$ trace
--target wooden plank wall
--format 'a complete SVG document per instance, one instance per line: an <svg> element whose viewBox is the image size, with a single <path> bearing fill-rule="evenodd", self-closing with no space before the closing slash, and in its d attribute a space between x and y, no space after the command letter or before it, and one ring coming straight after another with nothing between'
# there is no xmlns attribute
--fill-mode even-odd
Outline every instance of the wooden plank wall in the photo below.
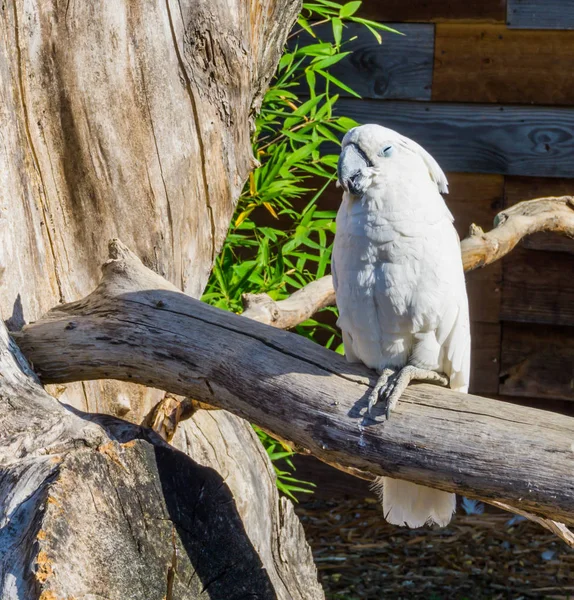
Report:
<svg viewBox="0 0 574 600"><path fill-rule="evenodd" d="M574 194L574 30L574 0L365 0L361 16L379 20L406 34L402 37L386 33L380 47L364 32L351 28L346 35L359 37L351 44L356 53L339 65L336 75L363 94L362 101L346 96L339 101L339 111L362 122L376 122L396 129L426 146L447 172L452 190L447 198L462 236L473 221L488 230L497 211L520 200L549 195ZM506 260L468 275L473 339L473 367L471 392L572 412L574 407L574 355L574 240L539 234L525 241ZM321 201L326 207L337 208L341 192L332 188Z"/></svg>

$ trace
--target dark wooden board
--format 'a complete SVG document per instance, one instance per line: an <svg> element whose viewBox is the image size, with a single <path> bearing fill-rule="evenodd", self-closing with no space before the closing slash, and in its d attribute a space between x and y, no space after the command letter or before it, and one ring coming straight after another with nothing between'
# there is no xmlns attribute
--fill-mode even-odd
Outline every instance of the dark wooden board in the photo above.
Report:
<svg viewBox="0 0 574 600"><path fill-rule="evenodd" d="M461 173L446 172L449 185L449 193L444 198L455 219L455 226L461 239L467 236L470 225L474 223L486 230L492 229L495 216L504 208L504 177L500 175L489 174Z"/></svg>
<svg viewBox="0 0 574 600"><path fill-rule="evenodd" d="M375 499L376 495L371 490L369 481L351 475L317 459L313 456L300 454L293 457L293 463L296 469L295 475L299 480L311 482L317 484L312 494L297 494L299 499L320 500L330 500L354 498L364 499L368 498Z"/></svg>
<svg viewBox="0 0 574 600"><path fill-rule="evenodd" d="M574 416L574 403L571 399L567 400L560 399L510 395L507 396L500 394L498 395L488 395L489 398L499 400L505 402L522 406L534 408L562 414L568 416Z"/></svg>
<svg viewBox="0 0 574 600"><path fill-rule="evenodd" d="M568 253L540 251L521 248L516 248L503 259L503 275L501 319L511 321L574 326L574 257Z"/></svg>
<svg viewBox="0 0 574 600"><path fill-rule="evenodd" d="M466 274L467 291L469 300L470 317L472 321L478 321L488 323L498 323L500 315L502 288L502 265L499 261L487 267L478 269Z"/></svg>
<svg viewBox="0 0 574 600"><path fill-rule="evenodd" d="M432 99L436 101L566 105L574 105L574 31L509 30L503 25L478 24L474 25L440 24L436 26L436 44L432 90Z"/></svg>
<svg viewBox="0 0 574 600"><path fill-rule="evenodd" d="M471 354L471 376L469 392L473 394L482 395L498 394L499 384L500 352L500 323L485 323L473 321L471 324L471 335L472 339Z"/></svg>
<svg viewBox="0 0 574 600"><path fill-rule="evenodd" d="M553 177L574 177L574 108L559 108L504 106L481 104L440 103L358 100L342 98L336 106L339 114L351 116L361 123L378 123L397 130L420 143L433 154L445 171L475 172Z"/></svg>
<svg viewBox="0 0 574 600"><path fill-rule="evenodd" d="M505 0L470 0L466 1L456 0L366 0L361 7L359 15L363 17L381 21L395 21L399 22L406 21L470 21L504 22L506 17L505 8Z"/></svg>
<svg viewBox="0 0 574 600"><path fill-rule="evenodd" d="M548 196L574 195L574 179L537 178L533 177L506 177L505 182L505 206L511 206L521 201ZM574 255L574 239L550 233L538 233L524 239L521 243L523 247L534 249L567 252Z"/></svg>
<svg viewBox="0 0 574 600"><path fill-rule="evenodd" d="M506 395L568 400L574 400L574 328L512 323L503 323L502 335L501 374L500 393Z"/></svg>
<svg viewBox="0 0 574 600"><path fill-rule="evenodd" d="M362 25L350 24L344 29L343 40L347 42L345 49L353 53L329 69L329 73L344 82L362 97L373 98L430 100L433 74L434 46L434 26L430 24L417 24L391 23L389 25L405 35L382 32L383 41L380 45L373 35ZM305 32L290 41L290 46L317 43L310 35ZM333 41L331 25L316 27L318 39ZM337 89L337 93L347 97L351 94L341 89ZM318 91L323 91L322 87L318 86ZM348 41L356 36L356 40ZM318 77L318 83L323 81Z"/></svg>
<svg viewBox="0 0 574 600"><path fill-rule="evenodd" d="M507 23L509 28L536 29L574 29L574 2L571 0L507 0Z"/></svg>
<svg viewBox="0 0 574 600"><path fill-rule="evenodd" d="M497 175L474 174L464 173L447 173L449 184L449 194L445 196L445 200L455 219L455 225L461 239L467 235L469 227L473 222L486 230L491 229L494 217L502 209L503 197L504 177ZM479 269L466 274L467 288L469 299L471 320L489 323L498 323L500 311L502 271L502 265L499 261L485 268ZM487 392L481 389L480 393Z"/></svg>

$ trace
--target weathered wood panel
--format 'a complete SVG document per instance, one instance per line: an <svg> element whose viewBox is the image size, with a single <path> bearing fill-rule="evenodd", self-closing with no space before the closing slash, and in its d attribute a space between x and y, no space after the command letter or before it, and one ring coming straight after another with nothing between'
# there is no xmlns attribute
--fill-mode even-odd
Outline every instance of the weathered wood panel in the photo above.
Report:
<svg viewBox="0 0 574 600"><path fill-rule="evenodd" d="M500 323L486 323L471 321L471 328L472 345L471 350L471 375L469 392L473 394L486 395L497 394L499 387L500 349Z"/></svg>
<svg viewBox="0 0 574 600"><path fill-rule="evenodd" d="M447 171L475 172L552 177L571 177L574 173L574 108L560 108L505 106L472 104L355 100L343 98L338 104L339 113L352 117L361 123L377 123L397 130L421 143Z"/></svg>
<svg viewBox="0 0 574 600"><path fill-rule="evenodd" d="M504 178L499 175L485 175L462 173L448 173L449 189L449 194L445 196L445 200L455 219L455 225L462 240L468 233L469 227L473 222L487 230L491 229L494 218L503 206L503 200ZM490 323L498 323L500 311L502 268L501 261L466 274L467 288L469 299L471 320ZM480 393L491 393L490 389L480 389Z"/></svg>
<svg viewBox="0 0 574 600"><path fill-rule="evenodd" d="M506 177L505 182L505 206L509 206L526 199L548 196L574 195L574 179L541 178L533 177ZM574 253L574 239L549 233L537 233L522 240L521 244L526 248Z"/></svg>
<svg viewBox="0 0 574 600"><path fill-rule="evenodd" d="M465 2L458 0L366 0L361 7L360 16L381 21L471 21L504 22L506 17L505 0L469 0Z"/></svg>
<svg viewBox="0 0 574 600"><path fill-rule="evenodd" d="M545 252L521 248L517 248L503 260L503 278L501 316L502 320L524 322L574 326L574 260L570 254L559 252Z"/></svg>
<svg viewBox="0 0 574 600"><path fill-rule="evenodd" d="M500 393L510 396L521 396L551 399L574 400L574 328L512 323L503 323L502 340Z"/></svg>
<svg viewBox="0 0 574 600"><path fill-rule="evenodd" d="M467 237L470 225L474 223L486 230L491 230L496 213L504 208L504 176L498 175L448 172L447 177L449 185L449 193L444 198L455 219L455 226L461 238Z"/></svg>
<svg viewBox="0 0 574 600"><path fill-rule="evenodd" d="M500 261L488 266L471 271L466 274L466 281L470 312L471 321L477 321L489 323L498 323L500 316L501 297L502 287L502 266Z"/></svg>
<svg viewBox="0 0 574 600"><path fill-rule="evenodd" d="M566 105L574 105L574 31L555 31L509 30L503 25L466 25L436 25L436 44L432 90L432 100L439 101Z"/></svg>
<svg viewBox="0 0 574 600"><path fill-rule="evenodd" d="M507 24L509 28L540 29L574 29L574 2L571 0L507 0Z"/></svg>
<svg viewBox="0 0 574 600"><path fill-rule="evenodd" d="M430 24L400 24L389 23L391 27L398 29L403 35L382 32L383 41L380 45L371 33L362 25L350 24L344 29L343 38L346 44L344 49L353 53L329 69L335 77L343 81L364 98L430 100L433 74L434 46L434 26ZM331 25L317 27L317 33L320 39L333 40ZM292 44L307 45L314 42L310 35L303 33L293 40ZM337 88L337 92L344 96L351 96L348 92ZM318 84L318 90L322 92L322 87Z"/></svg>

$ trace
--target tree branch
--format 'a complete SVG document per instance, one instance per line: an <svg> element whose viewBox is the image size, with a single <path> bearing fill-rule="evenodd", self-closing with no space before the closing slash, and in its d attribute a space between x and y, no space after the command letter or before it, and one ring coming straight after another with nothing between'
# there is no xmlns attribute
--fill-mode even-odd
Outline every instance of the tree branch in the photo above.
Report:
<svg viewBox="0 0 574 600"><path fill-rule="evenodd" d="M492 500L568 524L574 524L574 451L574 419L535 409L506 404L427 385L409 386L389 423L375 422L363 417L366 399L377 376L364 366L347 364L344 358L301 337L211 307L186 296L148 269L120 242L111 243L112 259L103 266L104 276L98 288L85 299L56 308L14 337L45 383L107 378L138 382L224 408L285 438L326 462L365 478L387 475L478 498Z"/></svg>
<svg viewBox="0 0 574 600"><path fill-rule="evenodd" d="M507 254L526 236L539 232L553 232L574 238L574 196L563 196L561 197L549 197L520 202L501 212L495 217L493 230L485 234L479 227L474 225L470 227L469 236L461 242L462 257L465 271L469 271L493 263Z"/></svg>
<svg viewBox="0 0 574 600"><path fill-rule="evenodd" d="M464 269L468 271L491 264L511 251L523 237L538 232L553 232L574 238L574 197L570 196L542 198L520 202L499 213L495 219L495 227L488 234L475 225L471 225L468 237L461 241L461 250ZM335 304L335 295L331 276L329 275L307 285L285 300L275 301L266 294L249 294L244 297L244 316L283 329L290 329L314 315L320 309Z"/></svg>

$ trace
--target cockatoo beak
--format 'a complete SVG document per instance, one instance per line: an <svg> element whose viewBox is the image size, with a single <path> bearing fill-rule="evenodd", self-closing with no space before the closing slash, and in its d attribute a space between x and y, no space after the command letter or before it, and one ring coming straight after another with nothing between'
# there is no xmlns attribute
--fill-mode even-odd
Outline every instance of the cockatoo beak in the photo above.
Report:
<svg viewBox="0 0 574 600"><path fill-rule="evenodd" d="M340 155L338 162L338 177L340 185L347 191L355 195L361 195L364 190L360 187L360 183L363 178L363 170L370 166L364 155L354 143L349 143L343 150Z"/></svg>

